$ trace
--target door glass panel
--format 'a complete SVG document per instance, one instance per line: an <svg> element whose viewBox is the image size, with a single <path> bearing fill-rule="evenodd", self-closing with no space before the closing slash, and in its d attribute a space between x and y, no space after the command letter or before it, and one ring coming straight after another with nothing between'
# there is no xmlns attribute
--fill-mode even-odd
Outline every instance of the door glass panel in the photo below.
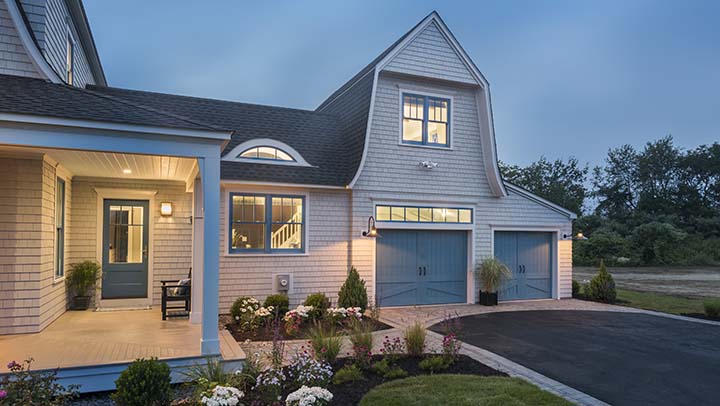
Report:
<svg viewBox="0 0 720 406"><path fill-rule="evenodd" d="M144 238L144 208L141 206L114 206L110 206L109 221L108 225L109 229L109 236L108 259L109 263L142 263L145 243Z"/></svg>

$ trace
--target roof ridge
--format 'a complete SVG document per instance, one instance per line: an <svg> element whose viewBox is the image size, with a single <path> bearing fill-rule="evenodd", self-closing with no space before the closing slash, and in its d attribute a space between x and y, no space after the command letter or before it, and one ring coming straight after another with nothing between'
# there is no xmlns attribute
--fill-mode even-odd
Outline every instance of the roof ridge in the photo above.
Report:
<svg viewBox="0 0 720 406"><path fill-rule="evenodd" d="M131 89L109 86L87 85L86 89L90 91L99 92L103 94L102 89L116 90L124 92L159 95L168 96L186 99L208 101L217 102L235 105L241 105L266 108L288 110L305 113L318 114L323 114L331 116L337 116L334 114L312 110L289 107L282 106L261 104L244 102L205 97L185 95L170 93L165 93L161 92Z"/></svg>

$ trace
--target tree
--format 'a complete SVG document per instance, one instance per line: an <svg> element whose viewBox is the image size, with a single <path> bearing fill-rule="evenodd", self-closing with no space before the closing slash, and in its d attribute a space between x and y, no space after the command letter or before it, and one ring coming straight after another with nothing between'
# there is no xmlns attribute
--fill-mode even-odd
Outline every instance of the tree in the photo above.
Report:
<svg viewBox="0 0 720 406"><path fill-rule="evenodd" d="M598 204L595 210L597 214L610 218L625 218L631 215L638 206L638 154L632 146L626 144L618 148L609 150L604 167L594 167L593 187L592 196L598 200Z"/></svg>
<svg viewBox="0 0 720 406"><path fill-rule="evenodd" d="M500 167L503 178L508 181L550 201L578 214L582 213L587 192L585 185L589 169L587 165L581 166L576 158L571 157L565 162L561 159L550 162L542 155L539 160L524 168L516 165L508 165L500 162Z"/></svg>
<svg viewBox="0 0 720 406"><path fill-rule="evenodd" d="M678 194L678 188L680 176L679 164L682 156L681 152L674 146L672 136L669 135L654 142L648 142L642 152L637 157L637 183L640 192L639 196L638 209L642 212L652 215L678 215L675 203L675 199Z"/></svg>

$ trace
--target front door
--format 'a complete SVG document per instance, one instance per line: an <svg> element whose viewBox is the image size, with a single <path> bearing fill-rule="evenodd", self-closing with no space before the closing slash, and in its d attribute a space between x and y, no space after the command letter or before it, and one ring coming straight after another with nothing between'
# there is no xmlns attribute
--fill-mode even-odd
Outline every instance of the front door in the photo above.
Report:
<svg viewBox="0 0 720 406"><path fill-rule="evenodd" d="M377 254L376 263L378 304L382 306L457 303L466 301L467 274L467 232L463 231L397 230L381 230L377 243Z"/></svg>
<svg viewBox="0 0 720 406"><path fill-rule="evenodd" d="M104 200L102 259L102 299L139 298L147 298L148 282L148 248L149 202L145 200L113 200L108 199Z"/></svg>

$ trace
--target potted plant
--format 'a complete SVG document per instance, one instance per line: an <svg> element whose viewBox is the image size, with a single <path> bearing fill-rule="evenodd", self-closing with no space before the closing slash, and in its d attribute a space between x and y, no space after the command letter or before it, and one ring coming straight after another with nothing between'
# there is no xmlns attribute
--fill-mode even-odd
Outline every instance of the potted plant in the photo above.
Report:
<svg viewBox="0 0 720 406"><path fill-rule="evenodd" d="M70 310L84 310L88 309L91 297L89 294L94 287L100 271L100 266L95 262L90 260L72 264L71 263L69 272L66 278L66 284L72 296L72 300L70 306Z"/></svg>
<svg viewBox="0 0 720 406"><path fill-rule="evenodd" d="M501 284L504 280L512 278L512 274L508 267L495 257L489 257L478 263L474 269L481 283L481 287L479 295L481 305L492 306L497 305L498 301L498 290Z"/></svg>

